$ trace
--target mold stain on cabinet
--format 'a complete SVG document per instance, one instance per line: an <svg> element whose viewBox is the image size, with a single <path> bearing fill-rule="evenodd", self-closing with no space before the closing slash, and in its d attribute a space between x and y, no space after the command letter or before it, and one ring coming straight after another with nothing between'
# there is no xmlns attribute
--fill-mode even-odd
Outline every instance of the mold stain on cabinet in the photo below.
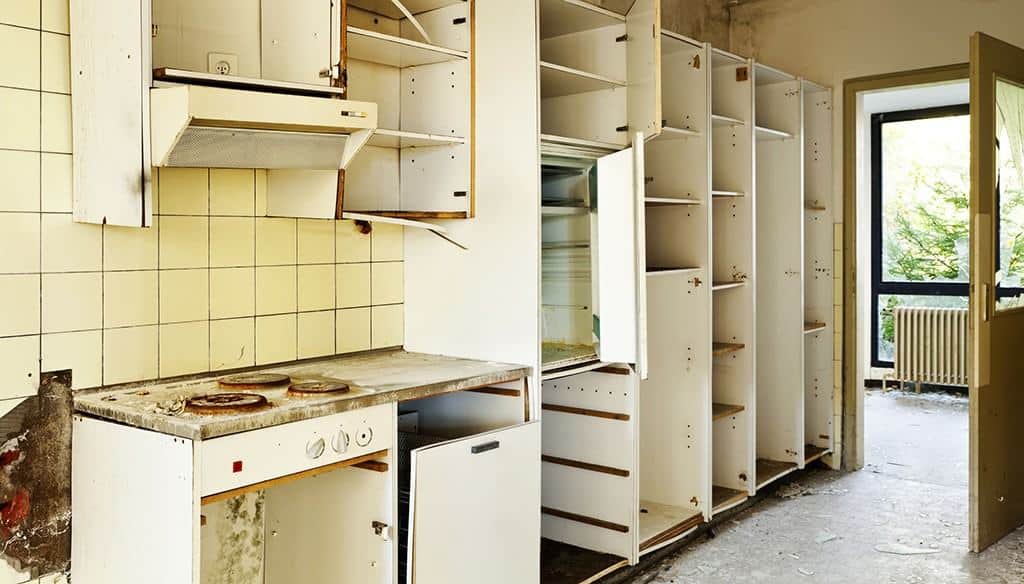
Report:
<svg viewBox="0 0 1024 584"><path fill-rule="evenodd" d="M264 512L265 506L265 495L263 491L256 491L215 503L203 506L202 511L204 522L201 528L201 583L206 584L253 584L263 582L265 530Z"/></svg>

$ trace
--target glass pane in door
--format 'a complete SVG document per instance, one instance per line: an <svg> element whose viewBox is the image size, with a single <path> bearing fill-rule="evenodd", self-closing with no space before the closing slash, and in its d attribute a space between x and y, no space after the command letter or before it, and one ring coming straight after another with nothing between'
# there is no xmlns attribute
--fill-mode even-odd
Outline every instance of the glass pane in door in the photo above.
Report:
<svg viewBox="0 0 1024 584"><path fill-rule="evenodd" d="M997 79L996 90L996 120L998 235L996 286L996 309L1003 310L1024 306L1024 87L1002 79Z"/></svg>

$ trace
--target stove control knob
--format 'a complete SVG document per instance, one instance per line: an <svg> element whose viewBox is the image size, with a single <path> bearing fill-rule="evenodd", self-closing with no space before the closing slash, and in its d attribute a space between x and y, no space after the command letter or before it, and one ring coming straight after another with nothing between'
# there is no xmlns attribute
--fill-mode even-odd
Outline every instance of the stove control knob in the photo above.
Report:
<svg viewBox="0 0 1024 584"><path fill-rule="evenodd" d="M321 457L324 453L326 444L324 438L315 436L307 442L306 449L306 454L309 459L315 460Z"/></svg>
<svg viewBox="0 0 1024 584"><path fill-rule="evenodd" d="M356 444L361 447L369 445L373 438L373 432L371 428L367 427L363 427L356 432L355 438Z"/></svg>
<svg viewBox="0 0 1024 584"><path fill-rule="evenodd" d="M343 427L339 427L338 431L332 438L331 446L335 453L342 454L346 453L350 442L350 437Z"/></svg>

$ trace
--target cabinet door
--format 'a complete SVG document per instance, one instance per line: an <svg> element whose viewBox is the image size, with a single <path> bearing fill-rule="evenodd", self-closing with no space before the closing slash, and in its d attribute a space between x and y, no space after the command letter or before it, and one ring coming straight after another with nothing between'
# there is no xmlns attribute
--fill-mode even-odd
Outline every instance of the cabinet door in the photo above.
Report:
<svg viewBox="0 0 1024 584"><path fill-rule="evenodd" d="M332 37L332 26L336 19L340 18L327 0L296 2L289 0L262 0L260 4L261 10L261 75L263 79L320 85L331 85L334 65L340 60L340 50Z"/></svg>
<svg viewBox="0 0 1024 584"><path fill-rule="evenodd" d="M411 454L411 508L409 544L409 583L414 584L526 584L537 581L539 576L541 427L538 421L441 443L414 450Z"/></svg>
<svg viewBox="0 0 1024 584"><path fill-rule="evenodd" d="M646 378L646 283L643 137L637 133L632 147L598 159L596 168L595 234L593 238L593 275L595 279L594 332L599 342L598 350L601 361L636 364L641 378Z"/></svg>

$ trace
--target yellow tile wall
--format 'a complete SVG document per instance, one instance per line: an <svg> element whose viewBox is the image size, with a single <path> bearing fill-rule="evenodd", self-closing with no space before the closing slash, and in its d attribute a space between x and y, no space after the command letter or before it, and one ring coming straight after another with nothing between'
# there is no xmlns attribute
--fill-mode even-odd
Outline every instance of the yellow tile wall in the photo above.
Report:
<svg viewBox="0 0 1024 584"><path fill-rule="evenodd" d="M360 234L354 223L264 217L266 171L211 169L161 169L154 173L154 228L139 229L79 224L72 220L71 104L67 0L3 0L0 9L0 345L0 401L33 395L41 371L72 368L75 389L125 382L259 365L403 344L402 228L377 224L371 235ZM0 576L0 584L19 581Z"/></svg>

